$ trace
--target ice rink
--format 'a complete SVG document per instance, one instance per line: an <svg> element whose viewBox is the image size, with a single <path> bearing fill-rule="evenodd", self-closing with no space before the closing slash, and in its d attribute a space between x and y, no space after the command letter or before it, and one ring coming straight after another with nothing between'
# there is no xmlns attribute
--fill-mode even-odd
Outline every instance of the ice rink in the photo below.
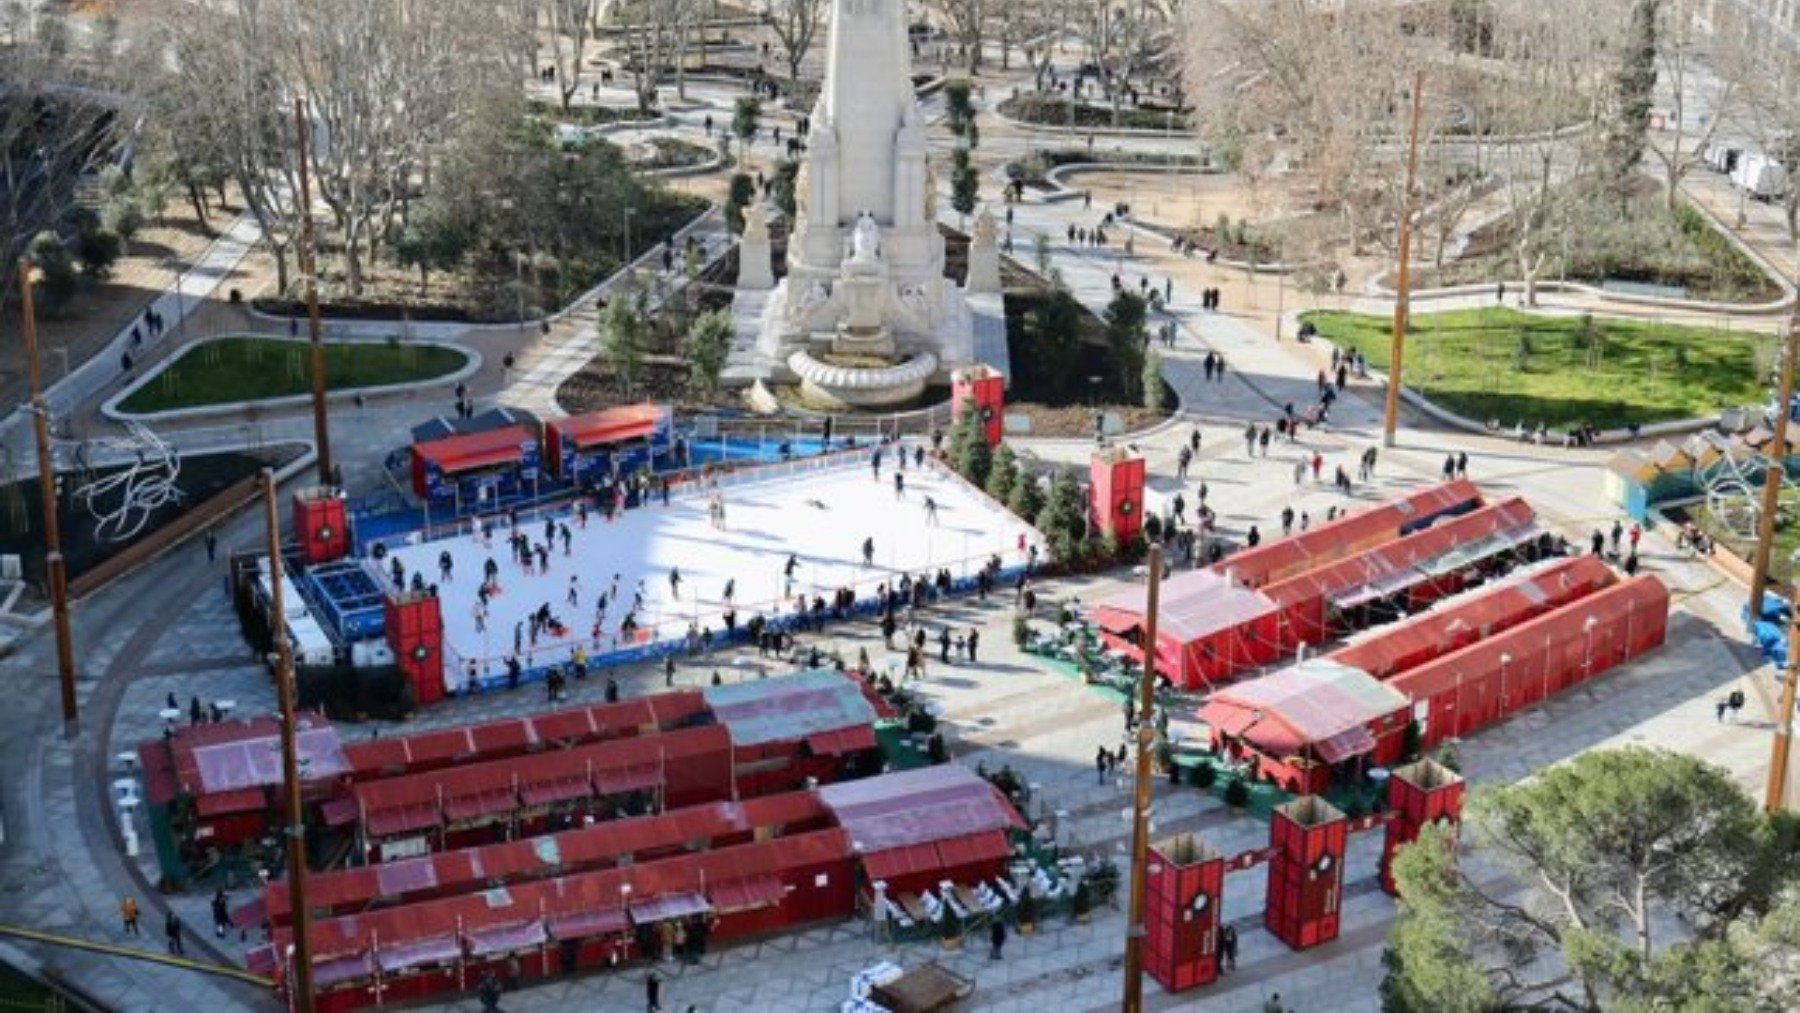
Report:
<svg viewBox="0 0 1800 1013"><path fill-rule="evenodd" d="M916 580L947 567L956 578L971 576L995 553L1008 567L1020 564L1019 537L1043 547L1035 530L934 463L906 469L904 494L896 496L891 453L876 481L866 458L800 474L734 482L717 490L726 511L722 530L709 519L710 493L693 492L622 513L610 523L590 507L584 528L567 510L554 517L571 532L569 555L545 540L544 518L521 517L520 529L549 550L548 572L526 571L512 558L505 518L492 519L491 545L472 533L389 550L407 569L438 585L444 625L447 685L463 688L471 658L484 679L503 675L519 629L520 661L527 671L567 660L579 645L592 657L621 647L619 628L641 587L643 605L636 615L640 640L683 638L691 623L722 632L726 584L733 580L739 626L756 614L792 614L783 572L791 553L797 561L792 592L831 598L836 589L849 586L860 599L872 599L878 586L909 572ZM531 641L527 616L545 603L566 630ZM499 565L498 586L477 629L477 592L489 557ZM603 592L611 597L596 641L596 603ZM453 558L452 579L438 581L440 552ZM873 565L863 566L863 542L874 540ZM936 523L928 518L927 498L937 505ZM670 574L679 569L679 593L671 589Z"/></svg>

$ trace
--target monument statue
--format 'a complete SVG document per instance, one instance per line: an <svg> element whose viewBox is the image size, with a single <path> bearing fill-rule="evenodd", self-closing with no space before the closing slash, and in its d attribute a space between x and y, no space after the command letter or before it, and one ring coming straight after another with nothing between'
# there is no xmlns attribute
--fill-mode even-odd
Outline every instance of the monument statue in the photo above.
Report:
<svg viewBox="0 0 1800 1013"><path fill-rule="evenodd" d="M944 381L951 370L974 363L975 317L963 287L945 279L945 244L937 222L936 182L928 162L925 123L912 87L905 5L894 0L832 0L825 77L811 116L809 140L796 181L796 213L789 224L784 278L770 289L740 289L736 303L741 333L754 328L754 347L746 350L761 380L837 389L853 383L858 405L896 405L916 396L930 380ZM999 317L999 309L983 303L983 318ZM821 380L823 364L832 367L832 381ZM874 359L893 363L887 372L873 366Z"/></svg>

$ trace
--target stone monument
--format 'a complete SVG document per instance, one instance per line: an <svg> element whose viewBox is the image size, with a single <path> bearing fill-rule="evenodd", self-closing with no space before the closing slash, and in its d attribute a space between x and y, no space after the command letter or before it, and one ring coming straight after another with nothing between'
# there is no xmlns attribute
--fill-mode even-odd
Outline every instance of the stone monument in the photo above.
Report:
<svg viewBox="0 0 1800 1013"><path fill-rule="evenodd" d="M814 111L796 186L796 214L789 228L785 277L769 291L759 272L768 262L766 233L754 244L747 225L735 309L748 353L741 377L795 383L827 407L891 407L916 399L928 383L975 361L976 322L962 287L946 279L944 239L938 230L935 185L927 160L924 118L914 96L904 4L894 0L833 0L825 77ZM998 293L997 262L990 291Z"/></svg>

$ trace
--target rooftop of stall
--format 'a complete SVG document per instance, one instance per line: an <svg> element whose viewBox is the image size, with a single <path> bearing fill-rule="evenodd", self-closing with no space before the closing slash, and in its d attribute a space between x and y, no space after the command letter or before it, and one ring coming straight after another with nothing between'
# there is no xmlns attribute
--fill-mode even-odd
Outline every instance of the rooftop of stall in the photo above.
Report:
<svg viewBox="0 0 1800 1013"><path fill-rule="evenodd" d="M621 471L631 470L640 463L648 464L650 455L667 450L672 439L673 429L672 411L666 406L646 403L611 408L551 421L546 426L547 464L558 477L566 481L578 476L582 469L578 458L581 451L599 447L615 447L640 441L643 460L621 464Z"/></svg>
<svg viewBox="0 0 1800 1013"><path fill-rule="evenodd" d="M445 476L454 476L511 465L519 468L519 480L529 479L536 468L536 456L527 449L539 439L535 426L517 424L444 437L414 444L411 449L411 468L413 492L422 498L431 498L433 491L430 473L433 468Z"/></svg>
<svg viewBox="0 0 1800 1013"><path fill-rule="evenodd" d="M873 724L877 716L859 684L847 676L828 669L816 669L779 677L708 687L702 692L716 719L729 728L733 743L740 748L776 742L805 741L819 754L850 752L876 747Z"/></svg>
<svg viewBox="0 0 1800 1013"><path fill-rule="evenodd" d="M992 784L958 764L944 764L820 787L819 796L848 833L871 881L924 876L931 884L965 866L999 860L1011 852L1006 832L1026 827L1014 809Z"/></svg>

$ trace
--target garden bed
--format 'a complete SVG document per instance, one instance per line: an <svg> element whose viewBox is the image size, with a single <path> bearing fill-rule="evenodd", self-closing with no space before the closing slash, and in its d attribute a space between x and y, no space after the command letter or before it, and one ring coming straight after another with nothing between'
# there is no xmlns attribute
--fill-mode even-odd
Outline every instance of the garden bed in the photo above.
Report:
<svg viewBox="0 0 1800 1013"><path fill-rule="evenodd" d="M310 353L306 342L246 336L230 336L195 343L151 375L146 382L117 405L122 413L141 414L306 395L311 392ZM468 353L444 345L391 342L329 342L325 347L327 390L341 391L429 381L450 375L470 362Z"/></svg>
<svg viewBox="0 0 1800 1013"><path fill-rule="evenodd" d="M1757 372L1757 344L1773 338L1741 332L1592 317L1548 317L1495 308L1414 315L1408 347L1404 383L1441 407L1478 423L1496 421L1503 427L1544 425L1552 429L1586 425L1609 428L1712 416L1724 407L1761 403L1767 391ZM1392 321L1388 317L1332 312L1305 313L1322 337L1342 347L1360 350L1373 370L1388 368Z"/></svg>
<svg viewBox="0 0 1800 1013"><path fill-rule="evenodd" d="M529 104L530 114L546 121L581 126L594 126L651 121L660 118L659 112L641 110L635 107L585 105L575 104L564 110L558 103L535 101Z"/></svg>
<svg viewBox="0 0 1800 1013"><path fill-rule="evenodd" d="M1187 112L1179 110L1121 106L1115 115L1111 107L1080 103L1075 104L1074 118L1071 123L1070 104L1066 99L1033 93L1025 93L1002 100L996 108L1001 115L1021 122L1051 126L1104 129L1111 128L1157 131L1185 131L1191 126Z"/></svg>

